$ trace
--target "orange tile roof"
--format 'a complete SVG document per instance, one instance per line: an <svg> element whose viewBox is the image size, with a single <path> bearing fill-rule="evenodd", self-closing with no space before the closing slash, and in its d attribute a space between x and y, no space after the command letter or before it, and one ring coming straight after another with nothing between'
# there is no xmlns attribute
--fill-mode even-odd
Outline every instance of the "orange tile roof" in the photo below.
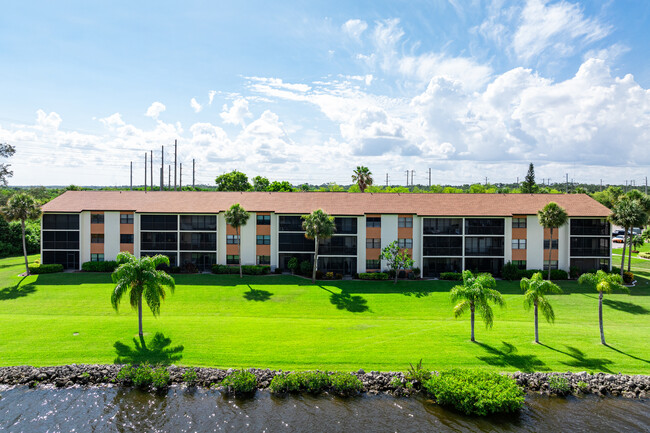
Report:
<svg viewBox="0 0 650 433"><path fill-rule="evenodd" d="M579 194L424 194L320 192L195 192L151 191L146 193L142 191L68 191L41 207L44 212L117 211L133 211L141 213L215 213L225 211L234 203L239 203L247 210L253 212L269 212L293 214L307 214L319 208L332 215L395 214L416 214L422 216L496 216L533 215L549 202L554 201L566 209L570 217L607 217L611 211L587 195Z"/></svg>

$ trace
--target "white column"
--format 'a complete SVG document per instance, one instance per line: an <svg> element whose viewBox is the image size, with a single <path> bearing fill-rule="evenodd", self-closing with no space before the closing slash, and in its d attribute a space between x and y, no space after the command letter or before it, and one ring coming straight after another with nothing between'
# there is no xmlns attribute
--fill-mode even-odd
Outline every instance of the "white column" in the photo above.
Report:
<svg viewBox="0 0 650 433"><path fill-rule="evenodd" d="M270 225L271 247L270 249L271 253L271 268L274 269L279 266L279 252L278 254L279 246L279 241L278 224L279 222L278 215L274 213L271 213L270 218Z"/></svg>
<svg viewBox="0 0 650 433"><path fill-rule="evenodd" d="M256 212L250 212L250 216L246 225L240 227L241 257L241 261L242 265L256 265Z"/></svg>
<svg viewBox="0 0 650 433"><path fill-rule="evenodd" d="M357 218L357 273L362 273L366 271L366 230L366 216L362 216Z"/></svg>
<svg viewBox="0 0 650 433"><path fill-rule="evenodd" d="M512 217L506 217L505 220L505 228L504 249L505 253L504 257L505 263L512 262Z"/></svg>
<svg viewBox="0 0 650 433"><path fill-rule="evenodd" d="M412 237L413 243L412 254L414 262L414 266L421 269L422 265L422 218L416 215L413 215L413 226L412 231L413 235Z"/></svg>
<svg viewBox="0 0 650 433"><path fill-rule="evenodd" d="M91 243L90 224L91 219L89 211L83 211L80 213L79 230L80 242L79 246L80 250L80 261L79 266L84 263L90 261L90 245Z"/></svg>
<svg viewBox="0 0 650 433"><path fill-rule="evenodd" d="M218 214L217 215L217 264L226 265L226 229L227 225L225 221L225 217L223 212Z"/></svg>
<svg viewBox="0 0 650 433"><path fill-rule="evenodd" d="M543 269L544 255L544 228L540 225L536 215L527 216L527 269Z"/></svg>
<svg viewBox="0 0 650 433"><path fill-rule="evenodd" d="M139 258L140 256L141 248L140 223L141 219L140 218L140 214L138 213L134 213L134 255Z"/></svg>
<svg viewBox="0 0 650 433"><path fill-rule="evenodd" d="M395 213L394 215L381 215L381 247L382 249L389 245L392 241L397 241L398 237L398 217ZM381 270L387 269L387 263L384 259L381 262Z"/></svg>
<svg viewBox="0 0 650 433"><path fill-rule="evenodd" d="M558 233L558 268L564 270L568 272L569 270L570 239L569 232L570 223L568 223L558 229L553 231Z"/></svg>
<svg viewBox="0 0 650 433"><path fill-rule="evenodd" d="M117 255L120 251L120 212L110 211L112 212L104 212L104 261L115 260Z"/></svg>

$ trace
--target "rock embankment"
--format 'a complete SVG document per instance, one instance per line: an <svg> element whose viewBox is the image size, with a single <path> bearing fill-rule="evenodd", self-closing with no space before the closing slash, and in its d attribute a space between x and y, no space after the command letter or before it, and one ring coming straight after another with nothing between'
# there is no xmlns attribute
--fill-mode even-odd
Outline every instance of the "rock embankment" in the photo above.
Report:
<svg viewBox="0 0 650 433"><path fill-rule="evenodd" d="M575 373L527 373L518 372L510 374L526 391L547 394L588 394L622 396L628 398L650 398L650 376L611 374L589 374L585 372ZM69 387L77 385L96 386L118 384L117 376L122 365L74 365L35 368L30 366L0 367L0 385L25 385L30 386L49 385L59 387ZM406 386L407 380L403 372L367 372L360 370L354 373L363 383L365 392L375 394L387 392L402 395L407 395L413 392L417 387ZM233 369L193 368L196 373L196 379L193 384L197 386L210 387L219 384ZM274 376L286 373L280 370L260 369L248 369L256 375L259 390L268 388ZM170 384L185 384L184 375L189 368L174 366L169 366ZM549 384L554 376L566 379L564 391L559 391ZM394 386L399 382L403 386Z"/></svg>

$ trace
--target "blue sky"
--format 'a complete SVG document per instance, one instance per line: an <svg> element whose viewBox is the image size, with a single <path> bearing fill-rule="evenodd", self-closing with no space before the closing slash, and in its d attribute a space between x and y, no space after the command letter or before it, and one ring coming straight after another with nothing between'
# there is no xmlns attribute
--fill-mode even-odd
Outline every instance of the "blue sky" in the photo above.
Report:
<svg viewBox="0 0 650 433"><path fill-rule="evenodd" d="M0 140L17 146L12 184L127 184L129 161L134 161L136 183L141 183L144 151L154 150L154 163L158 168L161 144L166 146L166 162L174 139L180 140L180 159L187 168L196 158L198 182L211 183L217 174L235 169L296 183L349 182L351 170L359 164L368 165L382 184L388 172L391 184L405 184L405 169L416 170L416 181L427 184L430 167L434 183L507 182L523 177L529 160L536 164L538 177L561 181L566 173L577 181L620 183L632 179L641 184L650 164L650 65L648 60L650 3L642 1L484 1L437 0L425 2L253 2L215 6L214 2L116 2L110 5L81 2L14 2L3 6L0 25Z"/></svg>

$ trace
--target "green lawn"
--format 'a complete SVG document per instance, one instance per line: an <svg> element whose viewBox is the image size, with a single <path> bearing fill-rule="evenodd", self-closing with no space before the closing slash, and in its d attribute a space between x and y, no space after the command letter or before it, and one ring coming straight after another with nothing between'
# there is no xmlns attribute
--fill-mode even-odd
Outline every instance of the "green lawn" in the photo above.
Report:
<svg viewBox="0 0 650 433"><path fill-rule="evenodd" d="M395 286L390 282L338 281L312 285L302 278L287 276L247 277L212 275L176 275L177 291L163 303L160 317L154 318L148 310L144 318L147 347L142 348L133 341L137 333L137 314L125 303L117 314L109 303L112 286L109 274L70 273L20 277L22 258L0 259L0 365L51 365L71 363L113 363L119 355L121 361L143 360L172 362L185 365L231 367L263 367L287 369L402 370L422 358L426 367L438 369L454 366L482 367L505 371L574 371L650 373L650 269L637 271L638 283L631 295L619 294L607 296L604 310L606 335L610 347L599 345L597 295L574 282L562 283L565 294L551 296L557 319L555 325L540 322L540 337L544 345L533 345L532 313L523 310L522 297L517 282L499 282L498 289L505 294L507 309L497 310L493 330L477 325L477 344L469 343L469 317L454 319L448 293L453 283L441 281L402 282Z"/></svg>

